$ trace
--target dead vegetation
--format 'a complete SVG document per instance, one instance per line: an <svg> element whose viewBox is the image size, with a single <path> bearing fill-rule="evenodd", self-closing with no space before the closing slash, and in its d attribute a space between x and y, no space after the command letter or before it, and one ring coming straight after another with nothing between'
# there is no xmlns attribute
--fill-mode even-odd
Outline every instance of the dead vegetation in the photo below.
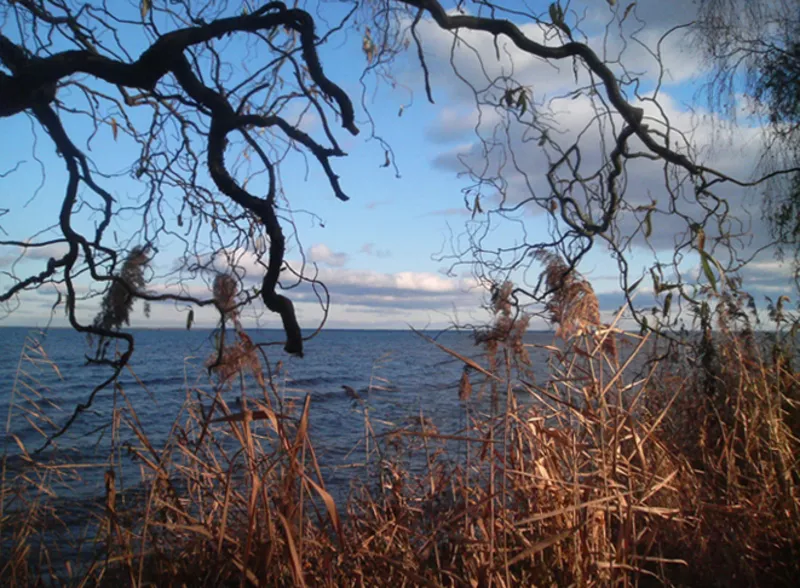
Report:
<svg viewBox="0 0 800 588"><path fill-rule="evenodd" d="M102 300L100 311L94 320L93 325L97 328L105 330L118 330L123 324L130 325L130 317L136 293L144 291L146 284L145 271L150 261L146 247L135 247L130 251L122 265L117 280L112 281Z"/></svg>
<svg viewBox="0 0 800 588"><path fill-rule="evenodd" d="M134 500L117 486L118 457L108 459L104 507L93 514L94 554L88 561L60 564L59 582L71 585L447 586L688 585L793 585L799 571L797 429L792 426L800 383L786 352L790 339L781 337L763 354L730 315L714 339L716 392L708 395L702 363L686 358L645 361L659 342L600 324L596 298L586 282L549 259L548 276L572 286L553 297L548 308L563 340L550 346L550 379L536 386L526 375L529 347L522 339L527 318L515 311L510 283L499 288L494 299L495 321L483 334L491 370L463 357L465 368L458 389L467 426L456 434L441 434L430 416L420 414L390 435L375 436L366 403L354 398L363 415L366 449L363 480L347 500L337 502L325 484L308 429L312 398L296 409L281 404L282 394L242 337L240 354L224 352L218 382L210 393L187 385L185 405L165 446L152 446L124 390L118 387L113 438L127 427L139 441L128 448L141 468L143 494ZM5 585L29 585L55 571L53 546L44 541L43 517L57 517L55 473L63 473L21 451L28 467L13 476L3 469L1 536L13 539L14 549L3 551L0 574ZM506 405L481 413L472 384L494 382ZM255 370L262 377L238 382L243 402L232 412L226 401L239 373ZM16 396L11 402L30 411L35 398ZM617 347L631 351L620 358Z"/></svg>

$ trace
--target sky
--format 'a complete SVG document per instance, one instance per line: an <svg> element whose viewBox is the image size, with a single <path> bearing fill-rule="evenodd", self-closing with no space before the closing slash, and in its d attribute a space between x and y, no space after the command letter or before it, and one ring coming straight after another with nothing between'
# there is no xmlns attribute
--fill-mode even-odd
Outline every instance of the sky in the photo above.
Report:
<svg viewBox="0 0 800 588"><path fill-rule="evenodd" d="M426 101L422 73L412 48L394 62L392 83L371 73L359 80L367 61L362 48L363 24L320 48L320 57L327 76L347 90L357 107L358 138L334 130L348 156L331 160L350 201L337 201L315 161L292 156L282 164L281 176L307 260L315 264L332 297L327 328L443 328L453 323L484 322L488 316L480 307L485 297L466 265L453 268L446 254L472 220L462 192L470 183L463 163L499 167L503 161L482 152L475 128L486 137L501 120L493 109L476 110L472 90L455 75L449 59L454 37L426 21L419 28L436 104ZM614 35L604 36L605 26L627 7L594 0L571 3L571 18L580 15L591 46L612 62L624 48L620 61L639 76L643 96L657 95L660 111L651 103L640 104L654 120L668 117L672 125L687 132L707 162L741 177L754 173L761 143L759 127L746 120L734 131L720 131L726 121L708 111L698 93L709 71L696 51L679 32L660 44L665 71L659 87L656 61L631 39L636 38L654 48L664 31L693 18L694 2L638 1L623 25L629 43L624 47ZM26 114L0 120L0 197L10 211L0 218L0 239L28 239L37 234L51 237L67 175L48 138ZM478 84L488 76L511 72L540 101L553 100L553 122L567 137L583 128L593 117L589 96L565 96L576 88L571 66L565 63L555 66L521 53L502 39L496 48L490 36L463 31L462 38L483 57L481 64L470 50L457 53L458 74ZM109 125L101 126L91 140L89 153L99 169L119 175L102 183L120 201L139 198L144 187L127 172L138 154L124 136L114 137ZM526 140L522 127L511 127L508 138L524 174L507 166L502 171L511 203L544 188L544 162L536 141ZM615 263L600 246L585 258L579 268L593 283L606 318L622 304ZM41 326L49 321L55 294L51 286L23 294L0 314L0 325ZM744 273L745 285L758 299L789 293L789 268L778 263L767 250ZM634 245L630 253L634 270L671 251L679 224L668 217L658 217L649 244ZM62 249L58 245L24 253L15 247L0 247L0 268L19 277L40 271ZM547 215L532 208L519 214L518 222L499 225L487 242L508 245L548 231ZM731 190L725 194L746 221L747 248L754 250L767 239L767 229L760 217L758 193ZM159 328L184 326L188 306L156 302L148 319L139 303L132 318L132 327ZM660 168L639 163L629 169L629 197L647 203L664 191ZM165 238L154 261L152 290L168 291L176 285L158 278L174 267L181 252L177 243ZM289 291L303 328L315 328L322 315L311 291L301 288ZM257 303L245 311L247 324L278 328L280 320ZM122 239L140 219L131 214L116 216L111 227ZM85 139L93 133L85 118L65 116L70 131ZM78 318L88 323L97 311L99 298L79 303ZM582 138L587 159L598 158L600 136ZM311 115L297 122L308 133L321 138L320 122ZM211 310L196 309L196 325L212 327L217 319ZM227 55L232 68L248 56L234 44ZM375 122L374 134L391 147L395 165L385 166L385 146L372 135L370 119ZM541 31L531 22L516 23L533 38L541 38ZM335 16L342 8L335 3L322 3L321 14ZM124 41L139 52L145 45L145 39L132 36ZM246 253L253 284L260 279L260 270ZM690 258L685 261L688 274L698 275L698 260ZM188 284L188 289L201 295L209 288L200 281ZM60 98L67 102L81 97L68 88ZM55 312L52 325L66 325L63 312ZM89 281L78 281L82 293L92 291ZM528 3L545 14L549 3ZM291 261L300 259L296 246L286 256ZM11 279L3 272L0 287L7 288ZM531 328L547 327L536 319ZM94 221L86 213L86 228ZM126 9L139 10L134 2Z"/></svg>

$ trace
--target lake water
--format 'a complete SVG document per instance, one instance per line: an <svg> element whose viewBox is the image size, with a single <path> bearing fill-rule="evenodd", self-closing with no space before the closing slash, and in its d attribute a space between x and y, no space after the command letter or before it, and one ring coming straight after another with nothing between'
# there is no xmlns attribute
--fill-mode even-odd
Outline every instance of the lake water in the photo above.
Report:
<svg viewBox="0 0 800 588"><path fill-rule="evenodd" d="M466 427L466 403L458 398L463 363L410 331L327 330L307 343L304 358L289 357L278 344L264 348L271 365L283 364L276 382L283 401L293 401L300 406L310 396L309 434L328 489L340 504L347 496L355 476L365 477L364 467L351 467L364 461L364 403L369 407L370 421L376 435L402 428L417 428L421 413L443 434L462 434ZM43 437L29 421L43 427L40 411L54 422L48 434L67 421L76 405L86 401L92 389L111 374L108 366L86 365L86 354L93 351L83 336L69 329L55 329L42 333L22 328L0 328L0 422L5 430L12 391L16 386L17 394L4 445L8 480L26 468L17 440L31 452L42 445ZM135 377L126 370L119 380L153 446L159 451L164 445L186 402L205 392L204 402L210 404L214 386L204 366L216 347L212 330L134 330L136 349L130 365ZM110 386L99 393L92 404L57 441L57 450L48 449L37 457L44 460L100 465L80 470L80 478L57 487L58 496L50 501L62 523L45 532L52 538L55 532L63 546L59 560L82 558L88 547L60 539L87 531L88 512L103 513L104 473L111 445L108 427L113 409L114 391ZM469 333L427 333L441 344L486 366L484 350L474 344ZM144 495L138 466L122 455L124 476L117 475L117 489L137 502ZM480 391L486 377L472 372L473 395L469 401L470 414L491 412L490 390ZM529 348L532 375L539 384L549 379L549 352L534 346ZM58 368L58 374L47 364L33 362L37 354L27 350L28 359L20 358L29 334L37 340L48 357ZM247 330L254 343L282 341L282 332L273 330ZM552 332L528 332L524 341L538 346L555 343ZM238 410L235 400L241 392L238 382L223 394L232 411ZM459 459L465 444L453 440L448 456ZM129 429L122 427L119 441L140 444ZM42 395L35 410L21 396L35 394ZM515 395L521 405L532 402L530 395L523 391ZM8 546L9 536L0 537L0 552ZM353 388L361 400L356 400L342 386ZM408 463L410 471L425 465Z"/></svg>
<svg viewBox="0 0 800 588"><path fill-rule="evenodd" d="M309 433L329 485L347 487L348 469L336 469L352 459L352 450L364 436L363 409L342 386L350 386L366 399L377 433L406 425L421 412L433 421L441 433L454 433L464 427L464 410L457 394L463 364L410 331L329 330L307 342L304 359L287 356L278 345L265 348L270 364L283 363L277 383L283 397L301 403L307 394L311 397ZM187 389L213 390L204 363L214 350L213 330L134 330L136 349L130 365L141 385L126 371L120 380L136 411L148 437L156 447L161 447L187 398ZM0 422L6 424L10 397L18 367L36 379L35 388L59 409L41 401L37 404L56 425L64 424L77 404L85 401L93 388L111 374L109 367L86 365L85 354L92 352L83 336L69 329L52 329L43 335L24 328L0 328ZM80 415L67 434L57 440L60 454L68 454L73 461L83 463L104 461L108 456L108 440L99 429L108 423L112 409L113 389L109 387L98 394L91 408ZM43 438L25 418L25 412L15 408L9 430L31 451L41 446ZM467 333L444 332L436 340L462 355L481 359L482 351ZM27 334L35 334L47 355L58 367L62 380L49 366L19 360ZM103 495L102 470L87 471L74 496L89 499ZM282 332L267 330L248 330L254 342L280 341ZM547 353L531 348L534 373L545 377ZM526 342L547 344L553 341L552 333L530 332ZM20 454L15 442L7 437L4 446L11 456ZM225 395L232 410L239 391L238 385ZM473 373L472 381L477 393L483 377Z"/></svg>

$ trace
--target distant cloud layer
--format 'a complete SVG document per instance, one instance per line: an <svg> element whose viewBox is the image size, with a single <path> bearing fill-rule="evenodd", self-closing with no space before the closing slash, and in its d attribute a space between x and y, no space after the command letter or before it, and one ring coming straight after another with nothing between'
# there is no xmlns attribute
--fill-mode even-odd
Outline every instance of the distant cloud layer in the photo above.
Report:
<svg viewBox="0 0 800 588"><path fill-rule="evenodd" d="M462 174L470 168L483 178L495 178L495 194L489 189L480 197L484 209L499 205L501 194L506 208L527 201L519 216L531 232L545 226L546 205L552 192L545 175L557 153L547 155L530 125L508 119L493 106L486 104L476 107L476 93L463 80L497 100L509 79L531 91L534 103L547 117L563 147L578 141L584 178L603 166L603 144L608 146L614 130L610 122L601 130L596 123L596 97L587 92L572 94L578 88L590 84L585 72L579 71L577 84L571 61L549 62L526 54L506 39L479 32L460 30L456 36L427 22L420 31L436 94L447 94L446 104L426 130L427 139L442 146L431 165L445 174ZM691 153L699 163L748 182L756 175L764 143L761 127L744 125L731 129L730 123L698 106L690 110L682 100L693 100L688 82L695 81L708 71L708 65L683 28L664 36L674 26L692 21L698 5L690 0L680 0L674 3L647 2L635 4L622 26L625 42L610 17L608 3L590 1L570 3L570 10L585 17L581 26L588 36L587 42L621 76L623 66L641 81L637 91L649 98L658 83L657 104L632 98L633 104L645 110L645 122L658 132L668 132L672 148ZM625 201L631 208L651 206L654 202L662 212L652 214L652 232L646 240L640 228L645 213L626 212L617 219L618 235L633 237L631 254L640 264L662 254L670 255L689 230L688 218L702 218L706 212L695 199L691 183L681 186L672 206L672 195L665 188L663 163L640 159L629 160L623 179ZM745 257L769 244L769 228L761 212L762 191L728 184L715 187L717 195L729 204L732 223L724 229ZM764 261L771 253L769 249L741 273L745 287L758 297L789 286L790 269L776 262ZM506 223L486 248L510 246L518 236L512 223ZM551 46L556 41L545 38L544 28L532 22L519 25L528 38ZM470 211L452 206L428 214L467 217ZM628 145L631 153L644 149L636 138ZM608 303L622 296L609 291L602 297ZM662 64L640 44L658 50ZM718 228L711 222L705 231L713 239ZM692 257L681 267L691 274ZM527 202L534 197L543 205ZM626 10L624 2L617 10Z"/></svg>
<svg viewBox="0 0 800 588"><path fill-rule="evenodd" d="M326 244L314 244L308 251L307 257L311 262L320 263L332 267L342 267L348 262L348 254L341 252L333 252Z"/></svg>

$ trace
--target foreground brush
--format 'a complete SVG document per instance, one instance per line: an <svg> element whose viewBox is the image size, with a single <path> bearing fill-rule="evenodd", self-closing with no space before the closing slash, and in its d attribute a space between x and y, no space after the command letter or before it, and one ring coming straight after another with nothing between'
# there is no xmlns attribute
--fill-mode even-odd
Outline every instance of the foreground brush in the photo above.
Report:
<svg viewBox="0 0 800 588"><path fill-rule="evenodd" d="M441 586L792 585L800 571L800 510L796 403L800 387L785 323L763 346L735 313L722 316L714 336L695 338L700 346L674 346L656 334L631 334L600 322L596 297L586 281L549 258L548 273L571 287L553 295L546 308L559 333L551 345L533 346L523 340L529 318L515 306L510 283L494 289L491 324L477 334L484 357L467 357L434 341L430 345L465 366L450 392L465 424L460 431L441 432L436 417L410 409L406 421L377 434L370 396L389 387L377 371L391 356L371 368L371 387L360 392L344 387L364 425L363 462L354 465L350 496L336 496L326 485L309 430L312 397L292 407L265 359L239 325L209 360L212 379L185 385L186 400L165 444L152 444L126 389L115 387L114 420L103 442L109 444L104 501L85 515L88 526L81 556L56 557L58 543L43 529L58 516L64 476L78 476L80 463L66 468L35 460L18 444L24 467L3 468L2 554L0 576L4 585L32 585L43 576L65 585ZM138 495L121 484L120 438L134 438L124 449L139 467ZM35 413L27 386L18 383L12 396L13 414ZM531 355L548 356L548 377L535 379ZM18 382L27 382L24 365L38 347L30 341L23 351ZM56 426L31 419L45 433ZM8 432L21 423L9 417Z"/></svg>

